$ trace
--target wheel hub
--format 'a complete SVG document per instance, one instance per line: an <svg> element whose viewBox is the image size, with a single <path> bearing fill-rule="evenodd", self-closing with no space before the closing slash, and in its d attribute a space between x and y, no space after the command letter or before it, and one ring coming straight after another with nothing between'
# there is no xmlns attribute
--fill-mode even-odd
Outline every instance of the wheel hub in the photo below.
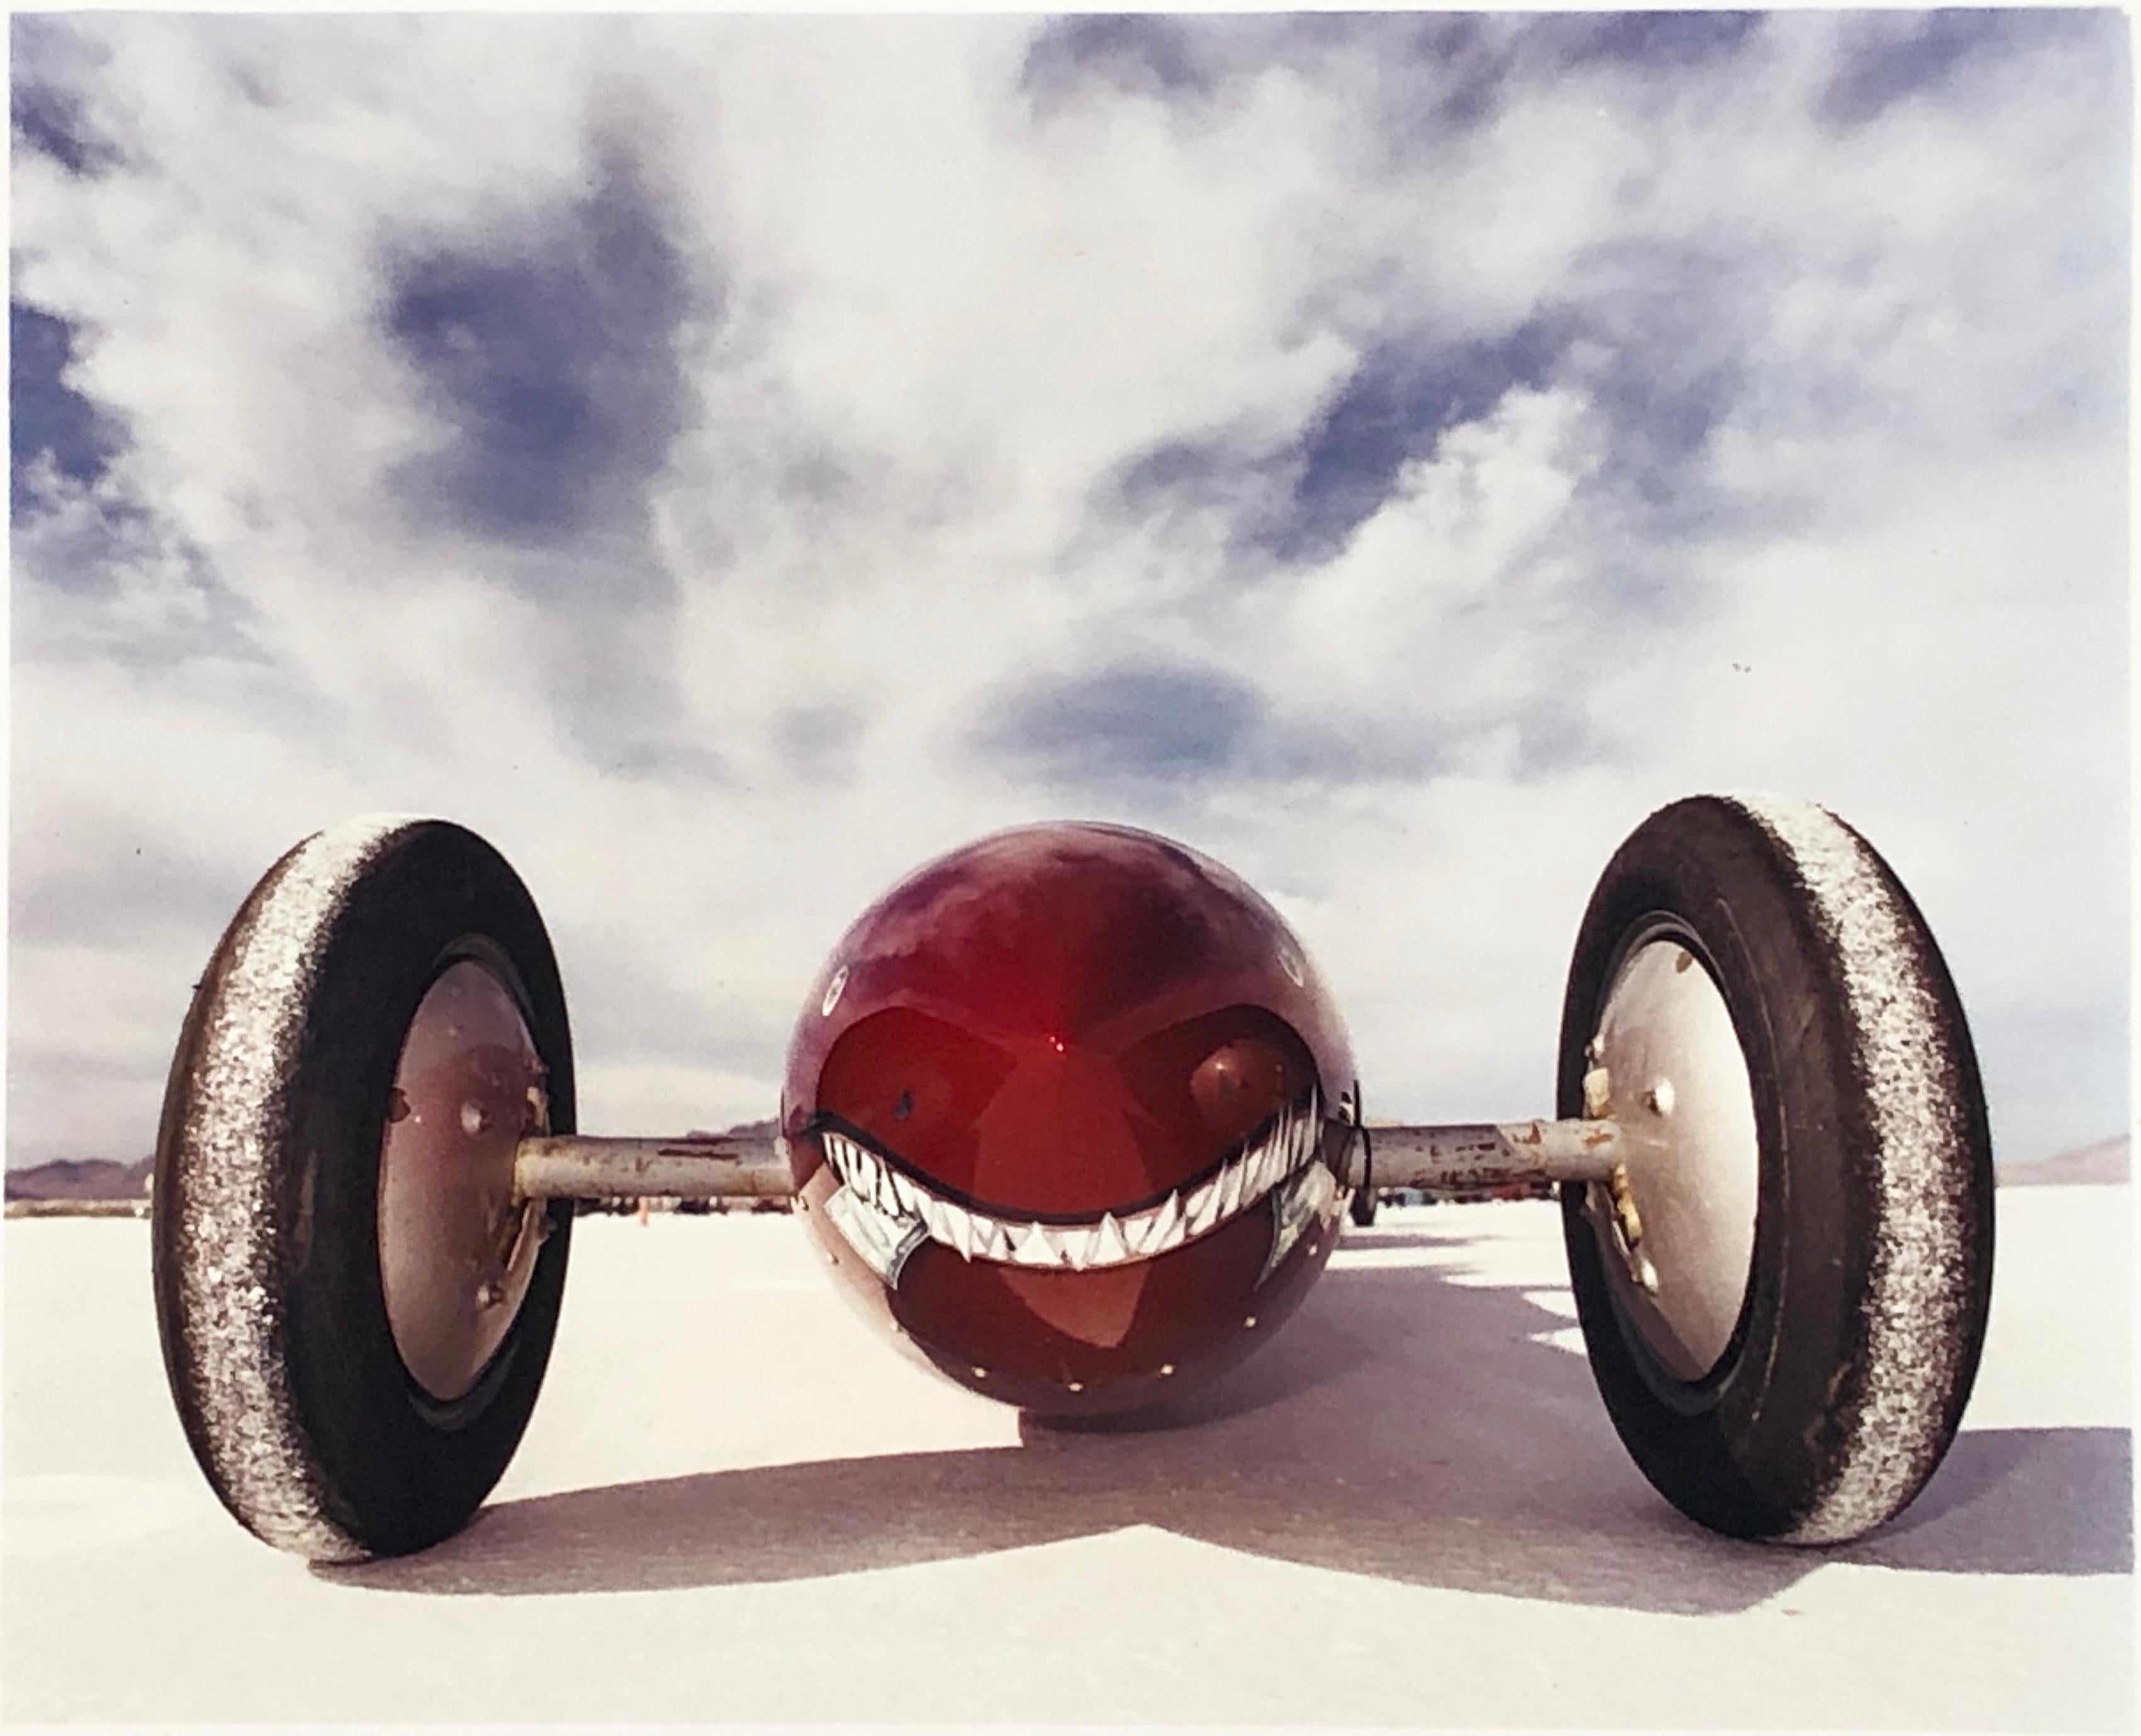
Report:
<svg viewBox="0 0 2141 1736"><path fill-rule="evenodd" d="M515 1197L513 1156L524 1134L547 1131L544 1070L515 1001L496 976L480 962L465 959L447 967L427 990L406 1036L390 1098L380 1166L378 1237L383 1297L396 1348L416 1383L434 1399L446 1402L466 1394L506 1336L525 1295L542 1235L544 1203Z"/></svg>
<svg viewBox="0 0 2141 1736"><path fill-rule="evenodd" d="M1607 1263L1622 1312L1669 1374L1681 1380L1698 1380L1725 1355L1738 1323L1751 1270L1759 1191L1760 1153L1750 1075L1728 1007L1710 973L1693 952L1671 937L1641 943L1624 961L1611 989L1593 1045L1594 1070L1586 1093L1602 1099L1620 1125L1626 1163L1610 1183L1592 1184L1589 1208L1598 1233L1619 1257Z"/></svg>

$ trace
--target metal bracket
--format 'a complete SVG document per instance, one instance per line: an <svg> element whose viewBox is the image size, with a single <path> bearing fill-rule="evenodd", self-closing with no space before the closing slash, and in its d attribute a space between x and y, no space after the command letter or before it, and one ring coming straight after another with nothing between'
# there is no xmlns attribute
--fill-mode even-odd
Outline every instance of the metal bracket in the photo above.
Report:
<svg viewBox="0 0 2141 1736"><path fill-rule="evenodd" d="M1625 1166L1617 1166L1611 1177L1591 1184L1586 1202L1587 1214L1602 1232L1632 1283L1647 1294L1656 1295L1661 1281L1655 1265L1641 1247L1643 1231Z"/></svg>

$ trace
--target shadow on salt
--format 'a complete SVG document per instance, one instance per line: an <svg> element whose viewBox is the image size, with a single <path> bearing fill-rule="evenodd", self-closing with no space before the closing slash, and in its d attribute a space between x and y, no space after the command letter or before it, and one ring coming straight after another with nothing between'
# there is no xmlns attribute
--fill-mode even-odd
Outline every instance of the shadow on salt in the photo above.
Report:
<svg viewBox="0 0 2141 1736"><path fill-rule="evenodd" d="M552 1595L774 1582L942 1561L1149 1525L1237 1551L1399 1582L1661 1613L1728 1613L1760 1604L1831 1561L1924 1573L2128 1574L2133 1566L2131 1437L2113 1429L1966 1429L1917 1503L1888 1529L1855 1546L1808 1551L1734 1542L1686 1522L1649 1489L1614 1436L1582 1357L1551 1342L1568 1319L1462 1263L1463 1238L1391 1237L1378 1257L1333 1266L1301 1314L1269 1347L1203 1392L1130 1425L1061 1430L1025 1421L1019 1448L913 1453L747 1468L596 1488L495 1505L459 1536L414 1558L313 1571L340 1584L447 1595ZM1405 1248L1438 1251L1434 1266L1402 1257Z"/></svg>

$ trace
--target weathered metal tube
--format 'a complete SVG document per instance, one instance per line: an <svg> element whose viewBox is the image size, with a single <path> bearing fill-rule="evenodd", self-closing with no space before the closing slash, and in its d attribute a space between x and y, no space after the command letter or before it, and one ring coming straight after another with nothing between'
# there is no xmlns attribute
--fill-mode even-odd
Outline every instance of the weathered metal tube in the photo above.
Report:
<svg viewBox="0 0 2141 1736"><path fill-rule="evenodd" d="M1618 1124L1605 1119L1434 1126L1371 1127L1373 1183L1377 1188L1413 1188L1429 1193L1469 1193L1547 1181L1606 1180L1622 1158Z"/></svg>
<svg viewBox="0 0 2141 1736"><path fill-rule="evenodd" d="M758 1138L711 1137L664 1139L539 1135L521 1139L514 1154L514 1184L523 1198L625 1199L650 1197L696 1199L790 1197L795 1191L784 1145L770 1134Z"/></svg>
<svg viewBox="0 0 2141 1736"><path fill-rule="evenodd" d="M515 1191L523 1198L787 1198L795 1191L785 1152L775 1138L641 1138L559 1135L524 1138L515 1150ZM1375 1185L1379 1188L1412 1188L1430 1193L1473 1193L1541 1181L1607 1180L1621 1158L1619 1129L1610 1119L1371 1128Z"/></svg>

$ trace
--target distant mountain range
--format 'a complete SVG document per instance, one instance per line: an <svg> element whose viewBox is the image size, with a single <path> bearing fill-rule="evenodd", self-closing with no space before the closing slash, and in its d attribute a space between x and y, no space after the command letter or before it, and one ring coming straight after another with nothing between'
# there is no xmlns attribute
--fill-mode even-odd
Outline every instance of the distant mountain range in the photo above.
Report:
<svg viewBox="0 0 2141 1736"><path fill-rule="evenodd" d="M138 1200L147 1196L153 1159L145 1158L129 1165L103 1159L54 1161L29 1168L9 1168L5 1173L5 1198L9 1201L66 1202L71 1201L121 1202ZM2002 1186L2126 1183L2130 1178L2130 1137L2124 1134L2045 1158L1999 1165L1999 1181ZM726 1136L771 1133L775 1124L767 1119L727 1129ZM695 1129L692 1137L707 1136Z"/></svg>
<svg viewBox="0 0 2141 1736"><path fill-rule="evenodd" d="M122 1201L145 1197L148 1193L153 1158L145 1158L132 1164L122 1164L106 1159L59 1160L26 1168L8 1168L4 1175L6 1200L66 1201L73 1200Z"/></svg>
<svg viewBox="0 0 2141 1736"><path fill-rule="evenodd" d="M2130 1178L2130 1135L2123 1135L2038 1159L1999 1166L1999 1181L2006 1186L2061 1184L2114 1184L2128 1183Z"/></svg>

